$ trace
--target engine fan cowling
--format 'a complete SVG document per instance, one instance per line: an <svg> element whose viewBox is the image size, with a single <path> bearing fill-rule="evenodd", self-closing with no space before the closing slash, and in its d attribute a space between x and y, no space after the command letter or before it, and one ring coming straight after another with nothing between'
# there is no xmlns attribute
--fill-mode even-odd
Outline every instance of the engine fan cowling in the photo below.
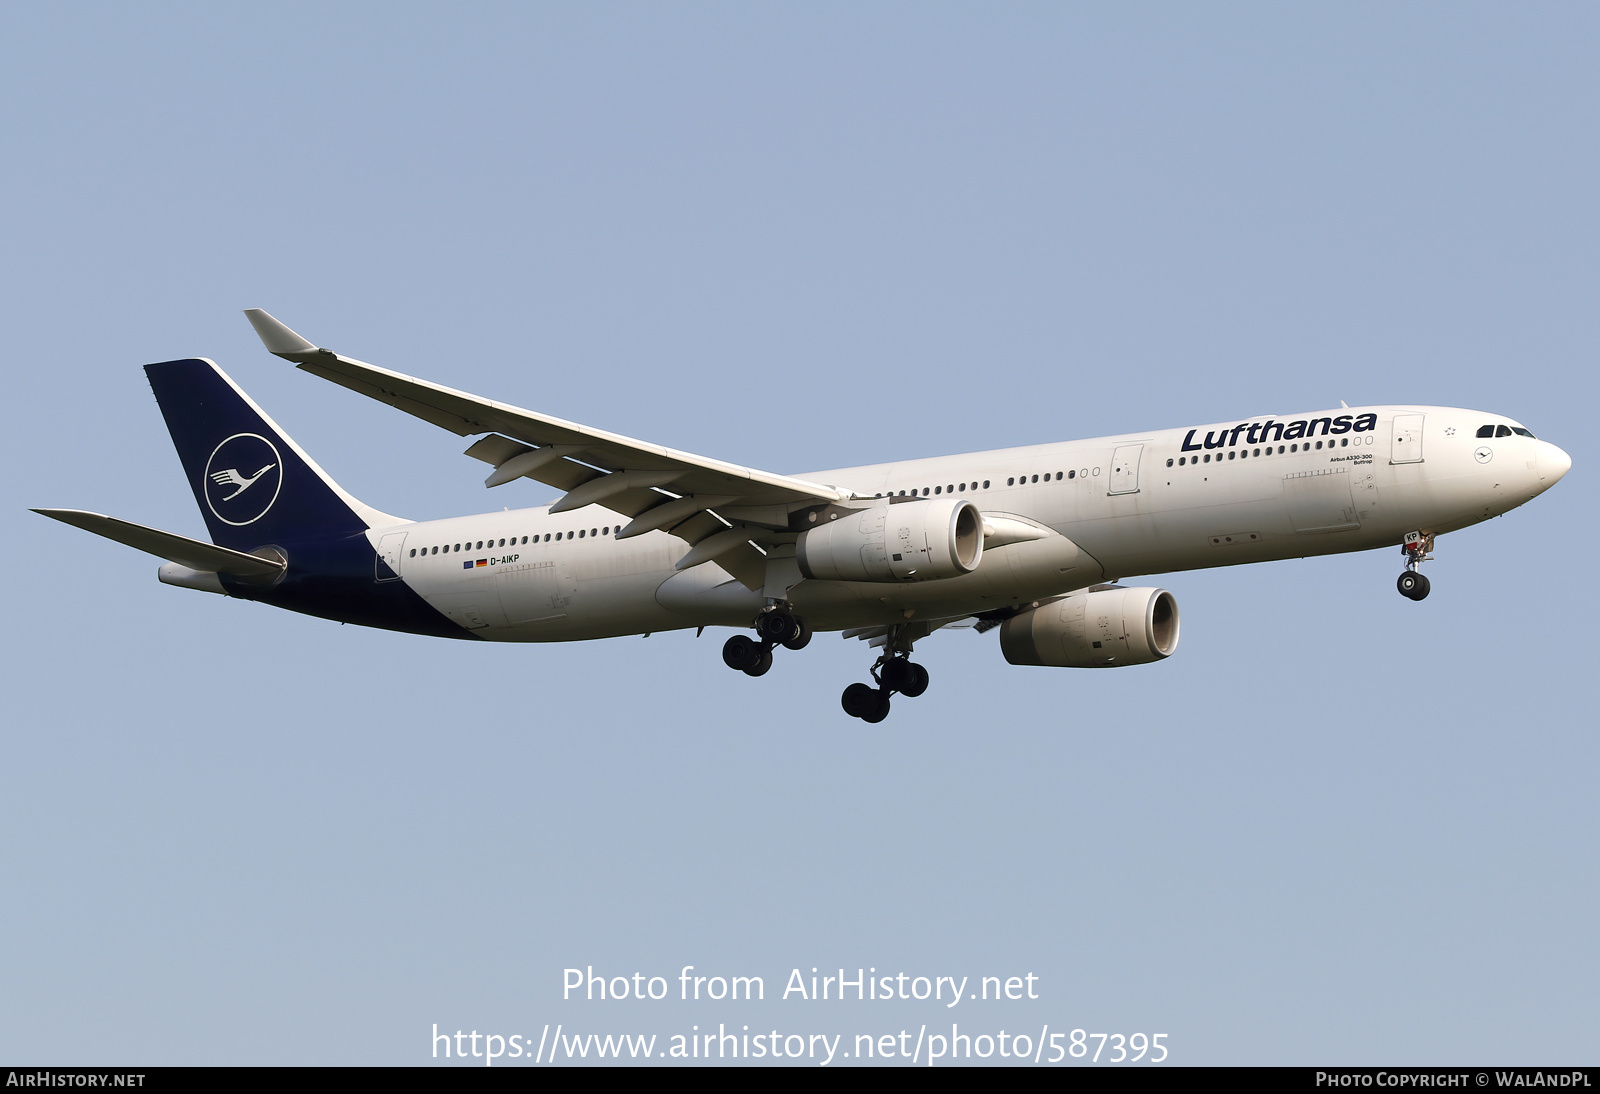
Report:
<svg viewBox="0 0 1600 1094"><path fill-rule="evenodd" d="M822 580L881 582L912 582L958 577L978 569L983 551L983 520L979 510L970 500L944 499L893 503L886 497L873 506L840 517L801 535L796 545L796 559L804 577Z"/></svg>
<svg viewBox="0 0 1600 1094"><path fill-rule="evenodd" d="M1001 629L1001 649L1010 664L1061 667L1114 667L1155 662L1173 654L1179 639L1179 613L1173 594L1160 588L1114 588L1078 593L1024 612L1004 622Z"/></svg>

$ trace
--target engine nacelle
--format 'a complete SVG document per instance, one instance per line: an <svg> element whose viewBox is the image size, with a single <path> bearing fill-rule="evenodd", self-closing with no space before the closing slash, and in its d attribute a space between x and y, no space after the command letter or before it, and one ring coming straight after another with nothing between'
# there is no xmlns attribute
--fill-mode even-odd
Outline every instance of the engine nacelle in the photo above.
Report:
<svg viewBox="0 0 1600 1094"><path fill-rule="evenodd" d="M1179 612L1173 594L1160 588L1104 587L1054 600L1004 621L1001 630L1001 649L1010 664L1061 667L1113 667L1148 663L1164 659L1175 651L1179 637Z"/></svg>
<svg viewBox="0 0 1600 1094"><path fill-rule="evenodd" d="M840 516L802 534L796 545L796 559L804 577L822 580L878 582L911 582L959 577L977 569L983 553L984 533L981 513L970 500L949 498L912 501L885 498L868 508Z"/></svg>

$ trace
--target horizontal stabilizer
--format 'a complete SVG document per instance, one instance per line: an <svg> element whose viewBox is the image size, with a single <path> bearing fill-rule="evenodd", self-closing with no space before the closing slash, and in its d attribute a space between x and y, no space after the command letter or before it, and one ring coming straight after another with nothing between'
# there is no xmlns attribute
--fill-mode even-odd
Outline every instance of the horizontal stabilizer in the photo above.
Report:
<svg viewBox="0 0 1600 1094"><path fill-rule="evenodd" d="M66 509L34 509L32 511L198 571L256 577L277 575L285 569L283 561L258 556L124 521L108 516L85 511Z"/></svg>

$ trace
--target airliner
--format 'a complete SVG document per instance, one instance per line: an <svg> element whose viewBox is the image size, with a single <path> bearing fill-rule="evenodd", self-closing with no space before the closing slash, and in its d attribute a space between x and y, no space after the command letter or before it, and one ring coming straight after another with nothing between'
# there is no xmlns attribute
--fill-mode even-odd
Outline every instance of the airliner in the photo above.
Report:
<svg viewBox="0 0 1600 1094"><path fill-rule="evenodd" d="M33 510L164 559L159 581L354 624L445 638L501 642L575 641L689 628L736 627L721 652L728 667L754 677L769 672L776 650L801 651L816 632L841 632L879 651L866 683L851 683L840 700L847 714L875 724L888 715L891 695L921 696L929 673L911 657L915 643L944 628L998 629L1001 652L1011 665L1099 668L1155 663L1177 650L1178 602L1168 590L1122 583L1146 575L1399 546L1405 561L1397 589L1414 601L1430 592L1422 568L1439 536L1508 512L1546 490L1571 469L1568 454L1502 414L1432 406L1349 407L785 476L694 455L464 393L318 348L263 310L245 312L267 350L307 371L474 441L465 453L490 466L489 489L528 477L560 493L549 505L429 521L410 521L372 509L343 490L210 359L150 363L145 370L212 540L205 542L79 509Z"/></svg>

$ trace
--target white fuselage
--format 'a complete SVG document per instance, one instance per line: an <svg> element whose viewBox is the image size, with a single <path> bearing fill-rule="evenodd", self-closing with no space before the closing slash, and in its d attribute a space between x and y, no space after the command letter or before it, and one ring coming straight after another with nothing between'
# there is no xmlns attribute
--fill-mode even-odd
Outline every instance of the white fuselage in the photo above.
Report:
<svg viewBox="0 0 1600 1094"><path fill-rule="evenodd" d="M1253 419L1212 426L1048 444L811 473L801 476L871 498L878 495L957 496L972 500L984 514L1034 527L1036 538L985 548L979 569L962 577L913 583L801 581L789 593L795 608L817 631L966 616L1131 576L1396 546L1407 532L1445 533L1502 514L1549 488L1571 465L1561 449L1527 435L1479 438L1482 426L1517 426L1498 414L1437 407L1382 406ZM554 515L546 506L372 529L368 539L404 582L437 608L484 639L525 642L577 640L706 625L747 626L766 601L711 562L677 573L673 565L690 547L664 531L620 540L613 535L626 518L597 506Z"/></svg>

